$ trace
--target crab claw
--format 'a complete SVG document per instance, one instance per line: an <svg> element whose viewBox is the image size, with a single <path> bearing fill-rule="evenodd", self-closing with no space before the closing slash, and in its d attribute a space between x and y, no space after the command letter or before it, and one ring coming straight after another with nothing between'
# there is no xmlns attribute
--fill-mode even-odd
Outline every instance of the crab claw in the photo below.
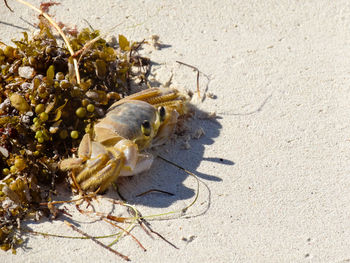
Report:
<svg viewBox="0 0 350 263"><path fill-rule="evenodd" d="M64 170L75 169L78 173L76 179L82 190L89 190L93 191L99 188L99 192L103 192L120 176L128 176L136 174L149 169L153 160L153 155L139 154L138 147L136 144L129 140L125 139L121 140L111 147L106 147L102 144L98 142L91 142L89 135L85 135L80 144L78 152L79 158L72 158L64 160L60 163L60 169Z"/></svg>

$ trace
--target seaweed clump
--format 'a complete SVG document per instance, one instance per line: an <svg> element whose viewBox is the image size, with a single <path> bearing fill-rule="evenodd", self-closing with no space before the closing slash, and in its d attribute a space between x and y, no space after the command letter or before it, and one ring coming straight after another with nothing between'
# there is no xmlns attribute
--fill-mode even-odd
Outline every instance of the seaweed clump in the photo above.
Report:
<svg viewBox="0 0 350 263"><path fill-rule="evenodd" d="M36 217L43 212L50 213L48 208L39 203L50 201L56 182L66 179L66 175L58 170L58 161L71 155L76 149L82 136L91 130L93 123L102 116L110 104L129 93L129 86L131 81L145 82L148 69L148 59L139 56L137 50L143 43L131 43L123 36L119 35L119 43L109 43L101 37L99 31L87 29L66 31L69 42L75 54L73 57L60 38L54 34L46 19L40 16L38 32L30 39L25 31L21 40L13 40L15 47L0 42L0 206L0 248L4 250L13 249L22 242L20 236L20 222L29 216ZM77 59L80 77L77 78L73 59Z"/></svg>

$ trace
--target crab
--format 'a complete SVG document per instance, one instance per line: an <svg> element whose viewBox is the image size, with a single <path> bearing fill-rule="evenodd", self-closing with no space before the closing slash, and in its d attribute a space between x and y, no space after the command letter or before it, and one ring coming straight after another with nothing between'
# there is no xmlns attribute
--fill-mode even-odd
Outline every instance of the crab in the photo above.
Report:
<svg viewBox="0 0 350 263"><path fill-rule="evenodd" d="M88 133L83 136L78 149L78 157L65 159L61 161L59 166L61 170L72 170L76 176L76 180L82 190L87 191L95 191L104 192L120 176L129 176L137 174L150 169L154 158L152 154L146 152L145 150L165 143L173 133L179 116L186 114L188 98L176 89L170 88L151 88L123 98L111 105L106 114L94 127L92 136Z"/></svg>

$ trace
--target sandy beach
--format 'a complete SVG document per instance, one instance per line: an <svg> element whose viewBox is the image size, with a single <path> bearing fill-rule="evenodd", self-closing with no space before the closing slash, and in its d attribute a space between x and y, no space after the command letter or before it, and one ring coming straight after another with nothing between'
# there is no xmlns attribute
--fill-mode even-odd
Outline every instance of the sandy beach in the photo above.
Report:
<svg viewBox="0 0 350 263"><path fill-rule="evenodd" d="M151 227L178 248L175 248L154 234L150 237L139 225L131 231L148 251L144 252L130 236L123 237L113 248L136 262L350 262L350 103L350 2L345 0L328 1L324 0L298 1L277 0L257 1L252 0L158 1L143 0L109 1L79 1L67 0L49 10L54 19L80 29L89 26L115 36L121 34L137 42L157 34L161 45L159 50L149 45L141 52L153 61L151 77L160 83L196 92L196 71L176 61L194 66L201 72L199 82L202 100L194 96L193 103L197 109L197 116L188 122L191 137L200 128L205 132L200 138L189 140L189 149L184 149L183 137L159 149L160 155L195 173L201 180L198 200L182 217L175 215L166 220L150 219ZM145 215L164 213L181 209L192 202L196 195L196 180L180 169L157 158L150 171L120 181L120 190L130 203ZM27 235L25 245L17 250L17 255L0 251L0 262L118 262L123 260L90 240L70 239ZM63 222L67 220L92 236L108 235L117 232L115 227L79 214L73 206L65 205L74 218L63 217L53 221L43 219L27 224L32 230L60 235L80 236ZM3 4L0 13L1 42L10 43L11 39L20 37L22 31L33 32L37 14L15 1L7 1L15 13L11 13ZM118 206L114 206L106 199L95 204L101 210L119 215ZM172 192L175 196L153 193L140 197L136 195L154 188ZM67 190L57 200L73 198ZM112 190L104 197L117 199L117 194ZM205 112L216 113L216 118L206 118ZM114 239L100 240L108 245ZM41 1L30 1L38 7Z"/></svg>

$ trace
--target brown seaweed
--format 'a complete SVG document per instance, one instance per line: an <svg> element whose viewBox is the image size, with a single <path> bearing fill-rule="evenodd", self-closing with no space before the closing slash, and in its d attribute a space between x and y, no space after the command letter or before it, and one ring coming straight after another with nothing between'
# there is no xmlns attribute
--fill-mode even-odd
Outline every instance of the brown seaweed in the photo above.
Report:
<svg viewBox="0 0 350 263"><path fill-rule="evenodd" d="M21 39L13 41L13 46L0 42L0 204L0 248L4 250L15 249L21 242L20 222L40 210L40 203L49 201L49 191L54 189L56 183L67 179L67 175L58 170L57 164L60 160L68 157L75 151L83 134L90 131L93 124L116 99L129 95L131 82L143 82L146 78L145 66L149 65L149 60L138 55L136 51L143 42L131 43L125 36L119 35L119 45L115 46L110 44L101 36L99 31L86 28L66 35L73 53L56 33L43 15L39 15L39 32L30 38L25 31ZM50 5L44 5L40 7L47 11ZM79 75L77 79L77 68Z"/></svg>

